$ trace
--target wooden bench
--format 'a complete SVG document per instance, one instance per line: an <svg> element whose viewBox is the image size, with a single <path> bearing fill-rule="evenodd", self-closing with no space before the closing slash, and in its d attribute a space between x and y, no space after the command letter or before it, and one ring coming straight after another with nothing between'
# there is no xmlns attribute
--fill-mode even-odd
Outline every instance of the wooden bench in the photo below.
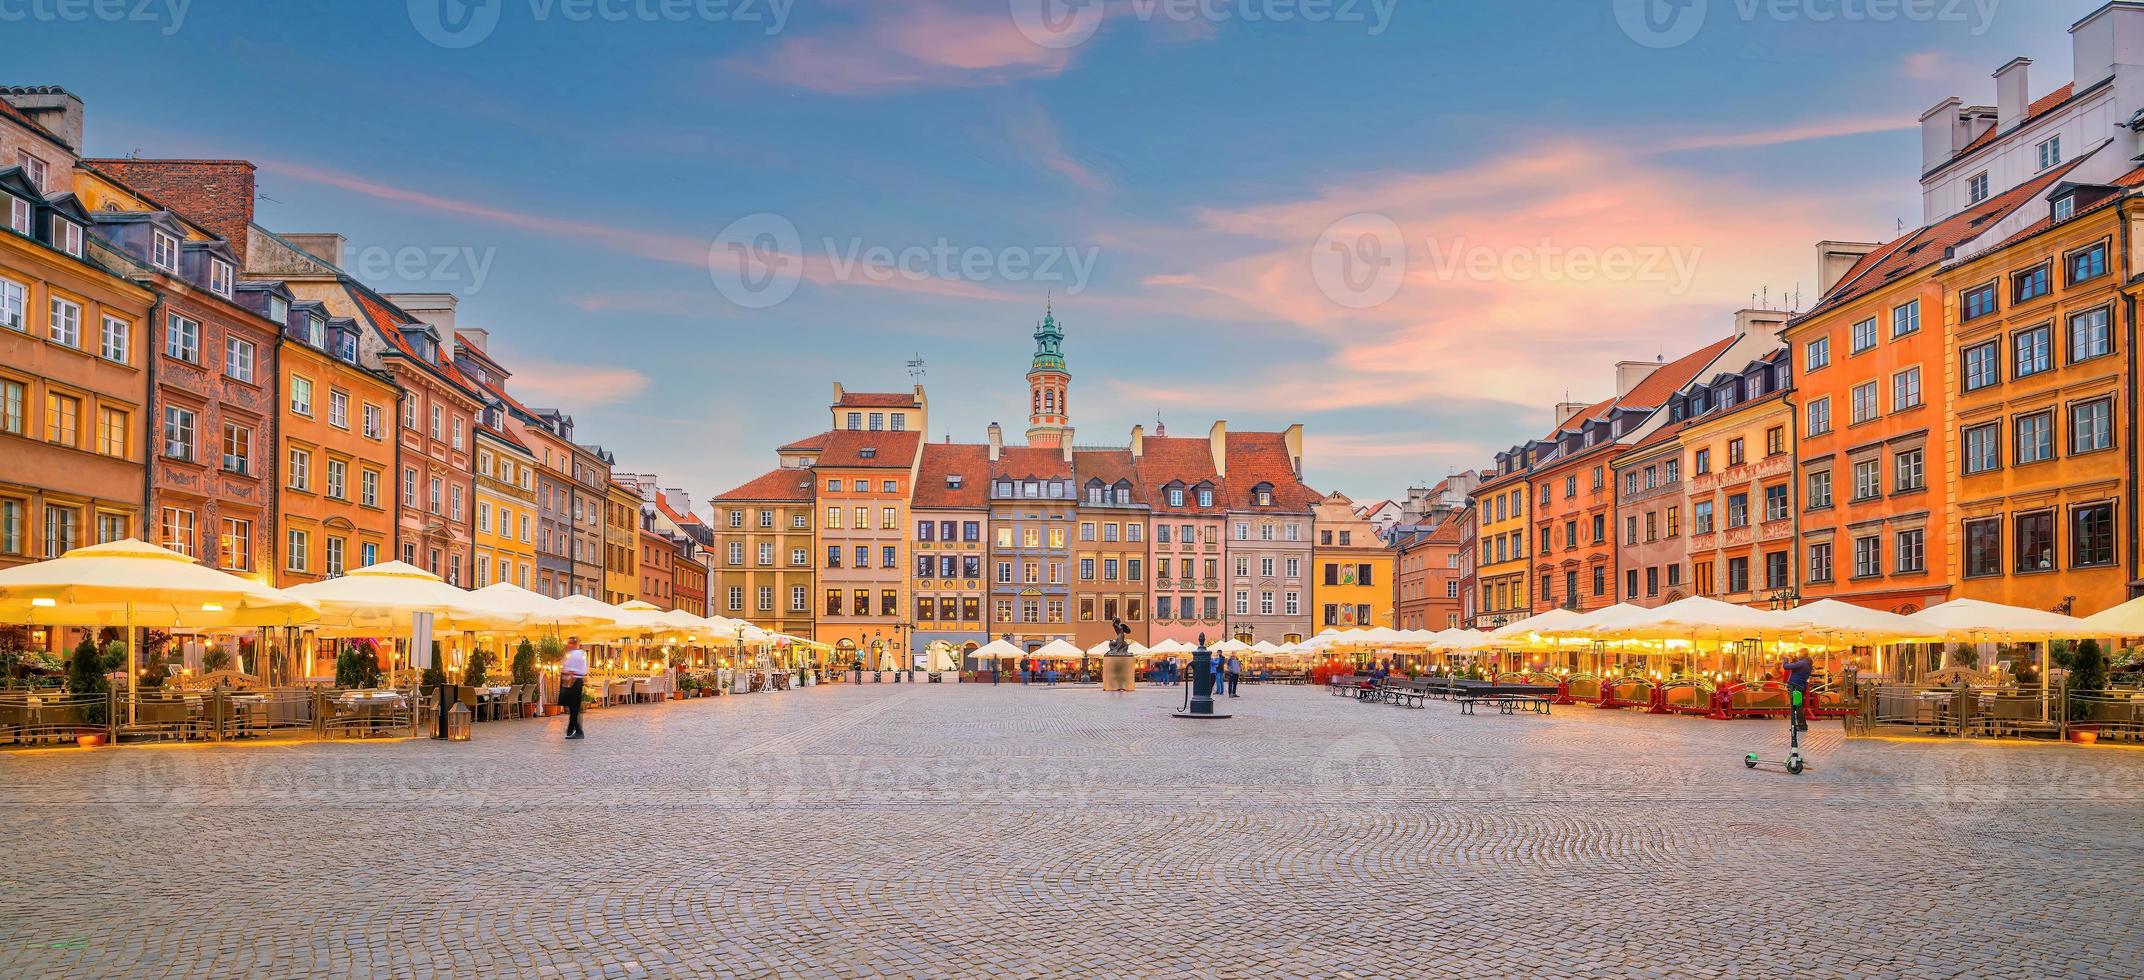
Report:
<svg viewBox="0 0 2144 980"><path fill-rule="evenodd" d="M1474 714L1474 706L1481 704L1495 705L1501 714L1510 715L1522 710L1545 715L1549 714L1552 699L1536 695L1508 694L1458 694L1453 697L1464 714Z"/></svg>

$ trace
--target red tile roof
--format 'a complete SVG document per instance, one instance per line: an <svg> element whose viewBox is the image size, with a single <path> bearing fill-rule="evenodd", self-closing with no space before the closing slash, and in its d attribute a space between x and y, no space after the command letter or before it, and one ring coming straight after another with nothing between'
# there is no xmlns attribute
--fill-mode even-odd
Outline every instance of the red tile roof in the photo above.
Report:
<svg viewBox="0 0 2144 980"><path fill-rule="evenodd" d="M1691 420L1686 419L1663 425L1632 445L1625 451L1625 455L1641 451L1668 441L1676 436L1690 424Z"/></svg>
<svg viewBox="0 0 2144 980"><path fill-rule="evenodd" d="M1672 394L1691 382L1694 378L1732 345L1736 339L1730 336L1703 347L1681 358L1658 367L1645 379L1635 386L1629 394L1618 400L1620 406L1638 408L1657 408L1664 405Z"/></svg>
<svg viewBox="0 0 2144 980"><path fill-rule="evenodd" d="M920 509L987 509L990 474L987 445L973 444L926 443L923 448L911 506ZM961 486L951 487L947 478L954 475L961 477Z"/></svg>
<svg viewBox="0 0 2144 980"><path fill-rule="evenodd" d="M1220 514L1226 511L1226 484L1214 467L1208 439L1203 437L1176 437L1152 436L1143 439L1141 456L1136 465L1137 480L1148 493L1149 501L1158 512ZM1188 488L1205 481L1214 487L1214 507L1199 508L1196 496L1187 493L1183 507L1170 507L1161 489L1174 481Z"/></svg>
<svg viewBox="0 0 2144 980"><path fill-rule="evenodd" d="M914 464L922 433L911 431L836 430L827 434L817 462L822 467L885 468L905 469Z"/></svg>
<svg viewBox="0 0 2144 980"><path fill-rule="evenodd" d="M475 427L478 431L491 436L525 453L529 453L533 457L532 451L517 437L506 430L478 422Z"/></svg>
<svg viewBox="0 0 2144 980"><path fill-rule="evenodd" d="M1884 287L1901 276L1942 262L1950 250L1982 233L1986 227L2004 218L2043 193L2087 157L2078 157L2021 185L1992 198L1975 207L1919 229L1873 250L1852 268L1815 307L1792 322L1799 323Z"/></svg>
<svg viewBox="0 0 2144 980"><path fill-rule="evenodd" d="M778 451L815 451L823 449L832 433L826 432L795 441L779 447Z"/></svg>
<svg viewBox="0 0 2144 980"><path fill-rule="evenodd" d="M812 502L815 498L815 479L809 470L794 468L778 468L715 497L719 501L759 501Z"/></svg>
<svg viewBox="0 0 2144 980"><path fill-rule="evenodd" d="M1070 477L1073 472L1061 449L1020 446L1006 446L1001 449L999 459L993 467L991 475L997 477L1026 478Z"/></svg>
<svg viewBox="0 0 2144 980"><path fill-rule="evenodd" d="M2029 238L2054 226L2051 210L2049 215L2032 223L1995 246L1990 251L2003 248ZM2097 211L2112 205L2121 199L2120 193L2111 193L2088 206L2075 210L2069 220ZM2111 184L2118 187L2136 187L2144 184L2144 167L2139 167L2113 180Z"/></svg>
<svg viewBox="0 0 2144 980"><path fill-rule="evenodd" d="M837 403L837 407L876 408L921 408L920 403L913 393L886 393L852 392L845 391Z"/></svg>
<svg viewBox="0 0 2144 980"><path fill-rule="evenodd" d="M400 326L420 324L421 320L393 308L362 286L351 283L347 289L380 335L391 348L413 361L423 365L450 383L459 387L472 396L479 396L486 390L435 351L435 356L429 359L422 357L407 341L400 330Z"/></svg>
<svg viewBox="0 0 2144 980"><path fill-rule="evenodd" d="M1285 434L1278 432L1227 432L1225 436L1231 509L1252 508L1251 492L1260 483L1271 483L1274 497L1272 508L1280 510L1302 511L1323 500L1323 496L1302 482L1287 447Z"/></svg>
<svg viewBox="0 0 2144 980"><path fill-rule="evenodd" d="M1572 415L1542 438L1542 441L1555 442L1560 433L1576 431L1588 420L1599 416L1615 404L1615 399L1611 398L1596 403Z"/></svg>
<svg viewBox="0 0 2144 980"><path fill-rule="evenodd" d="M1083 498L1085 485L1091 480L1099 480L1104 486L1113 486L1120 481L1130 481L1132 485L1132 500L1136 503L1147 503L1147 495L1139 480L1136 463L1128 449L1115 450L1074 450L1074 467Z"/></svg>

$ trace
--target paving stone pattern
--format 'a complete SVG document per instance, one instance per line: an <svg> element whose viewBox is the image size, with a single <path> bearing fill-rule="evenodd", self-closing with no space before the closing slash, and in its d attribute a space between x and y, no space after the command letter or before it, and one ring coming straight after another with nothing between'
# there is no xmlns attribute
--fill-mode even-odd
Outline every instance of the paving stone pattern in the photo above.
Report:
<svg viewBox="0 0 2144 980"><path fill-rule="evenodd" d="M586 741L561 741L562 718L481 725L465 745L424 740L32 751L0 755L0 795L10 814L0 855L0 977L939 976L2144 976L2144 750L1925 741L1852 741L1827 724L1808 739L1814 770L1800 777L1743 769L1743 751L1783 752L1784 724L1657 717L1570 707L1544 719L1359 705L1304 688L1250 688L1225 722L1172 721L1176 692L935 685L838 686L592 712Z"/></svg>

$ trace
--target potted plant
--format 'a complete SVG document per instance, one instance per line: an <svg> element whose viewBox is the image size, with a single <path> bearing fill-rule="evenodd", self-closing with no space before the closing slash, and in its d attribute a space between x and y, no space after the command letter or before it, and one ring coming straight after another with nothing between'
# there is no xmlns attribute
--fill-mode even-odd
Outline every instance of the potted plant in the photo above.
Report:
<svg viewBox="0 0 2144 980"><path fill-rule="evenodd" d="M466 662L463 683L470 687L485 687L489 679L488 671L491 654L482 648L471 652Z"/></svg>
<svg viewBox="0 0 2144 980"><path fill-rule="evenodd" d="M68 667L65 689L69 695L96 695L96 699L80 706L80 719L83 724L101 729L109 722L108 710L109 680L102 668L102 653L92 639L85 637L75 650ZM78 733L77 743L89 747L102 746L105 736L104 731Z"/></svg>
<svg viewBox="0 0 2144 980"><path fill-rule="evenodd" d="M2086 639L2076 645L2070 656L2070 669L2066 690L2071 694L2094 694L2105 690L2107 682L2107 663L2097 639ZM2097 737L2097 725L2071 725L2070 738L2080 744L2093 744ZM2069 717L2072 722L2083 721L2090 716L2091 704L2070 699L2069 704Z"/></svg>
<svg viewBox="0 0 2144 980"><path fill-rule="evenodd" d="M215 672L227 669L231 663L231 655L221 647L217 647L206 652L203 657L203 664L204 672Z"/></svg>

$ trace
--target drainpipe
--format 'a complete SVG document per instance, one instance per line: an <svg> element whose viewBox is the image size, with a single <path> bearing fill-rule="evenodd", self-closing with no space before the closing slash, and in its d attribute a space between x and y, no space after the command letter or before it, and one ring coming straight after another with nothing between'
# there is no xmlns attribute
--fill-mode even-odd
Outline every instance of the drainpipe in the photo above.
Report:
<svg viewBox="0 0 2144 980"><path fill-rule="evenodd" d="M148 330L144 331L144 360L146 372L146 386L144 404L144 457L142 522L142 540L155 542L149 527L154 515L153 476L158 451L155 447L160 436L157 399L158 356L154 342L163 324L165 300L163 292L155 288L152 282L143 281L155 297L148 315Z"/></svg>
<svg viewBox="0 0 2144 980"><path fill-rule="evenodd" d="M2136 319L2136 299L2133 289L2125 289L2123 297L2124 337L2127 341L2124 394L2132 424L2126 434L2133 442L2125 453L2128 468L2125 494L2126 538L2129 571L2124 593L2133 597L2137 592L2132 584L2139 578L2139 529L2137 523L2139 464L2135 441L2138 432L2137 379L2138 363ZM2119 254L2126 265L2132 253L2133 243L2129 224L2132 196L2126 195L2118 210ZM2134 286L2137 280L2133 276L2129 285Z"/></svg>

